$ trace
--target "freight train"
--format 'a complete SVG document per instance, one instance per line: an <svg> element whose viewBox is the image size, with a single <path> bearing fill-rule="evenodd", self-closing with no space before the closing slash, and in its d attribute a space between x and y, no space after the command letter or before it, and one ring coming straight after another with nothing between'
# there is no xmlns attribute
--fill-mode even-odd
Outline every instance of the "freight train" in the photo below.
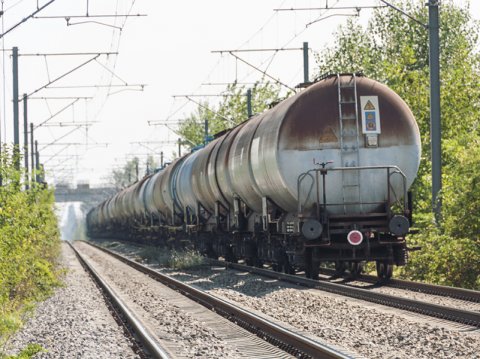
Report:
<svg viewBox="0 0 480 359"><path fill-rule="evenodd" d="M359 274L365 262L375 262L379 279L391 278L394 265L403 266L407 260L406 236L410 231L412 215L412 199L408 191L417 174L421 153L419 129L412 113L403 100L388 87L359 74L336 74L327 76L262 113L253 116L241 124L218 135L204 147L177 159L158 173L145 177L94 208L87 214L87 230L90 237L112 237L136 240L143 238L172 245L192 244L208 257L223 257L228 261L244 260L247 264L259 266L268 263L276 270L291 273L303 270L308 278L318 278L320 262L329 262L339 274L347 270L354 276Z"/></svg>

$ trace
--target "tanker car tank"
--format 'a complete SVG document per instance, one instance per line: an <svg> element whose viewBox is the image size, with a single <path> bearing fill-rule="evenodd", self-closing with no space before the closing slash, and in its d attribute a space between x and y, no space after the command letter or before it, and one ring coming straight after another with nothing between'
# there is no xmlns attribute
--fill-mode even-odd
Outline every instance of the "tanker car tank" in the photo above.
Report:
<svg viewBox="0 0 480 359"><path fill-rule="evenodd" d="M307 277L316 278L320 262L332 262L340 273L348 268L353 275L359 274L365 262L376 261L378 276L384 279L391 277L393 265L405 265L407 258L406 236L411 226L411 201L407 191L416 177L420 159L420 135L414 116L403 100L389 88L375 81L356 74L339 74L326 77L261 114L256 115L220 136L198 151L185 155L157 174L143 179L92 210L86 219L90 236L115 236L126 234L130 239L143 237L147 232L159 241L174 239L179 242L189 241L209 256L222 256L229 260L244 259L247 263L260 265L268 261L275 269L287 271L304 270Z"/></svg>

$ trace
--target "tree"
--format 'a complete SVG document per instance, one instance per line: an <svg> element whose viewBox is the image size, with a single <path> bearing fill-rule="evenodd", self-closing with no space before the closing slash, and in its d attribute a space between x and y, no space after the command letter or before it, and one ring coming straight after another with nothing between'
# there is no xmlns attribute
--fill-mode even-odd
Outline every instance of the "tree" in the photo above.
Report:
<svg viewBox="0 0 480 359"><path fill-rule="evenodd" d="M480 102L480 89L478 85L480 78L480 58L477 52L479 25L471 19L468 8L460 8L451 1L441 1L440 44L440 65L441 87L443 187L441 195L443 200L443 220L439 229L434 226L431 211L431 185L428 44L428 33L426 29L399 12L389 8L376 9L365 30L356 20L351 20L337 31L335 44L316 55L320 74L331 72L362 72L366 75L388 85L402 97L413 111L419 125L422 139L422 161L413 189L416 199L415 218L421 234L411 237L411 241L424 247L423 252L412 255L411 262L403 272L411 277L449 284L461 284L468 287L480 287L480 268L472 264L471 269L454 263L465 263L461 260L468 257L474 263L480 262L480 218L477 213L480 208ZM394 4L424 24L429 21L425 1L403 1Z"/></svg>
<svg viewBox="0 0 480 359"><path fill-rule="evenodd" d="M246 95L247 89L235 83L228 86L218 107L211 105L207 102L200 102L195 112L191 113L181 125L178 132L181 136L188 140L186 144L192 148L196 145L200 145L204 143L205 139L205 120L208 120L209 134L215 134L239 124L247 120L247 99ZM280 87L269 83L262 83L258 82L251 88L252 98L252 106L254 113L259 113L268 108L270 104L279 99Z"/></svg>
<svg viewBox="0 0 480 359"><path fill-rule="evenodd" d="M126 163L122 168L117 170L113 170L112 175L112 180L116 189L120 190L130 185L139 179L139 161L138 157L134 157L134 158L126 162Z"/></svg>

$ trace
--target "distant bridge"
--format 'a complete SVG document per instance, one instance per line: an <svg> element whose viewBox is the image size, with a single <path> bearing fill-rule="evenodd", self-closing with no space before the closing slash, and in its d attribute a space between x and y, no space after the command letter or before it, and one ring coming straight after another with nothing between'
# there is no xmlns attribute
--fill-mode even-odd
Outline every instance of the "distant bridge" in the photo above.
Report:
<svg viewBox="0 0 480 359"><path fill-rule="evenodd" d="M116 189L111 187L95 188L90 188L87 186L79 186L74 189L63 187L57 187L55 190L55 202L83 202L88 209L95 206L106 199L114 195L117 191Z"/></svg>

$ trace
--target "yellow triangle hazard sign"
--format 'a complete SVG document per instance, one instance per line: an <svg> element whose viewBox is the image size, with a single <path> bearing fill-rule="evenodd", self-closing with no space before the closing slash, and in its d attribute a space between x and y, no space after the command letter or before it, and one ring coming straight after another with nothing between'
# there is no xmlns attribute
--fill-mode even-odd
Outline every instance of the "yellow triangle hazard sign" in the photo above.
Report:
<svg viewBox="0 0 480 359"><path fill-rule="evenodd" d="M364 110L375 110L375 108L371 101L369 99L364 107Z"/></svg>

